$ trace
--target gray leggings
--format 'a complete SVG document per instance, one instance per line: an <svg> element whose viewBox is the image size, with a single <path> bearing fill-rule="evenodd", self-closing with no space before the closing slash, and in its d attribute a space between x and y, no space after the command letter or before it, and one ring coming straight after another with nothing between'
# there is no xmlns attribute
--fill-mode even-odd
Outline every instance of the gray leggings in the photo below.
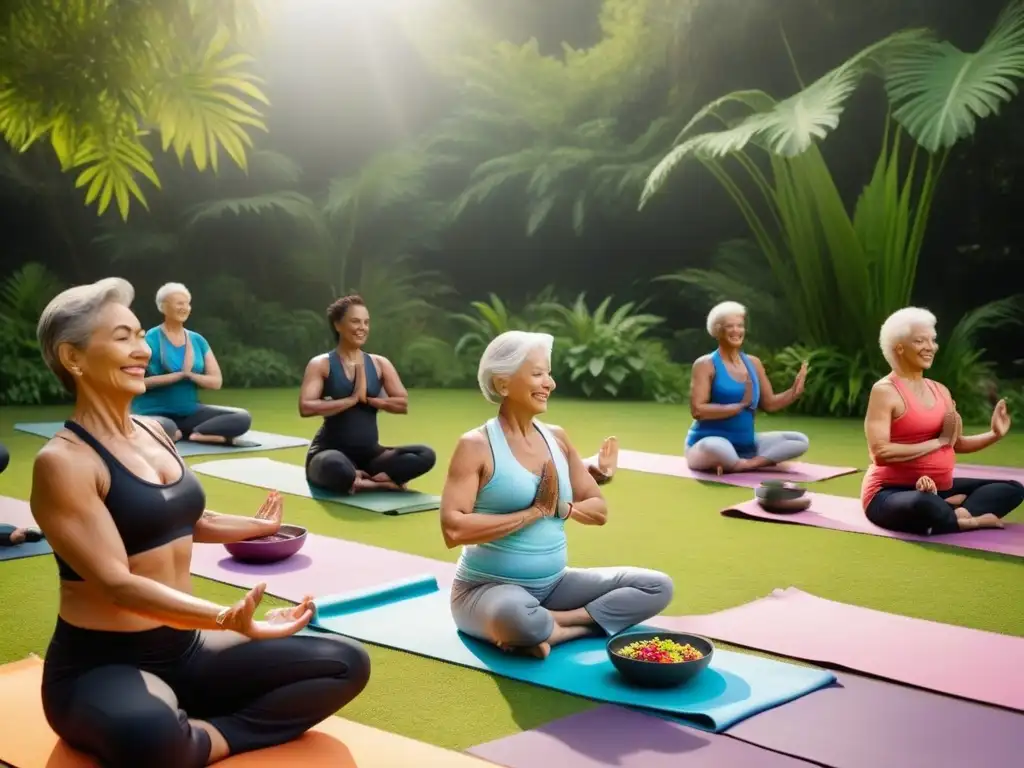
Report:
<svg viewBox="0 0 1024 768"><path fill-rule="evenodd" d="M252 423L252 416L245 410L231 407L208 405L201 405L191 415L180 417L154 416L155 420L159 422L170 439L174 440L176 432L180 430L183 439L188 439L193 431L208 436L218 436L229 440L239 437L249 431Z"/></svg>
<svg viewBox="0 0 1024 768"><path fill-rule="evenodd" d="M735 448L727 438L711 436L699 440L685 450L685 458L690 469L697 471L711 471L720 466L725 471L730 471L740 459ZM809 449L809 441L807 436L799 432L777 431L773 432L758 433L755 437L756 446L755 456L767 459L774 464L795 459L803 455Z"/></svg>
<svg viewBox="0 0 1024 768"><path fill-rule="evenodd" d="M664 610L672 599L673 583L669 576L657 571L627 567L583 569L568 568L555 586L539 591L508 583L455 581L452 588L451 610L455 623L459 630L480 640L515 647L531 647L548 640L554 627L554 620L549 611L566 611L585 608L595 622L606 634L613 635L649 619Z"/></svg>

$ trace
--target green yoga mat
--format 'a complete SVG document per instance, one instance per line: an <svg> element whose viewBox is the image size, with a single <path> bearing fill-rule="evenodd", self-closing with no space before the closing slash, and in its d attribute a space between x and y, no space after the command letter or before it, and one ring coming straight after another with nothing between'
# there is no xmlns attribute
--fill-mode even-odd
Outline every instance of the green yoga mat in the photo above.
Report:
<svg viewBox="0 0 1024 768"><path fill-rule="evenodd" d="M303 467L263 458L249 458L208 461L193 466L194 471L208 476L317 500L333 502L386 515L398 515L439 509L439 496L410 491L382 491L364 492L348 495L338 494L311 486L306 479Z"/></svg>
<svg viewBox="0 0 1024 768"><path fill-rule="evenodd" d="M307 439L251 430L235 440L232 445L207 444L183 440L176 443L177 452L183 457L203 455L220 455L273 450L286 448L301 447L308 445ZM53 437L63 426L63 422L43 422L39 423L17 423L14 428L19 431L48 439Z"/></svg>

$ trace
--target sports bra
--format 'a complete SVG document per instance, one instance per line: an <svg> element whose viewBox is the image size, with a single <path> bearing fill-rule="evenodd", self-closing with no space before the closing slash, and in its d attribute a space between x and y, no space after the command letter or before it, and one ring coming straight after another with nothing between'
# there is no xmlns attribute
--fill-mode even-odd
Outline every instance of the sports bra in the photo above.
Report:
<svg viewBox="0 0 1024 768"><path fill-rule="evenodd" d="M128 557L157 548L174 540L192 534L205 509L205 492L196 476L167 441L159 438L140 421L132 420L174 456L182 470L181 478L165 485L143 480L128 470L118 459L81 425L69 420L63 426L78 436L98 454L108 469L110 480L104 503L121 537ZM61 580L84 581L82 577L54 552Z"/></svg>

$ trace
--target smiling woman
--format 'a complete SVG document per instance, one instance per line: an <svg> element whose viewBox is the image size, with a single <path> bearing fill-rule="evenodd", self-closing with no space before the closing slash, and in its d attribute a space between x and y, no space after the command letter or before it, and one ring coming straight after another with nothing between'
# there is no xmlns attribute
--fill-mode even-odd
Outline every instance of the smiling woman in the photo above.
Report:
<svg viewBox="0 0 1024 768"><path fill-rule="evenodd" d="M162 324L149 330L145 338L152 354L146 372L146 390L133 402L134 413L150 416L157 420L172 440L187 439L195 442L230 443L247 432L252 422L250 414L244 409L200 404L197 390L203 388L216 390L221 388L223 380L217 359L205 337L184 327L191 313L191 294L182 283L167 283L156 292L156 306L165 316Z"/></svg>

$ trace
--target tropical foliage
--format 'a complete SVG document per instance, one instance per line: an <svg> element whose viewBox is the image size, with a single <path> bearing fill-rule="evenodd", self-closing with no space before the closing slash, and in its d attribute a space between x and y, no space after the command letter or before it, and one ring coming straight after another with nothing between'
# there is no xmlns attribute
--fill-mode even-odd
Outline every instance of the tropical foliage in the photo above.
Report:
<svg viewBox="0 0 1024 768"><path fill-rule="evenodd" d="M64 398L63 388L43 363L35 332L36 322L48 302L64 288L56 277L40 264L32 262L24 265L8 277L0 286L0 405L27 404L41 404L57 402Z"/></svg>

